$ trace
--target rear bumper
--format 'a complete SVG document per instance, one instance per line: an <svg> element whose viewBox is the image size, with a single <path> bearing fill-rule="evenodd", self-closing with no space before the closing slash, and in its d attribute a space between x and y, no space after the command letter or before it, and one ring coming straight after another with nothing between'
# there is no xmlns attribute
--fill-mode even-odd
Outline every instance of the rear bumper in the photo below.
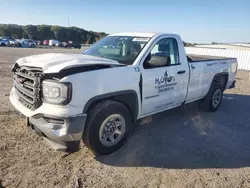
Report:
<svg viewBox="0 0 250 188"><path fill-rule="evenodd" d="M84 128L87 115L85 114L64 118L66 117L61 117L51 116L43 114L39 114L34 116L27 118L27 125L29 125L38 135L43 137L47 142L50 147L55 150L60 151L73 152L78 150L83 131Z"/></svg>

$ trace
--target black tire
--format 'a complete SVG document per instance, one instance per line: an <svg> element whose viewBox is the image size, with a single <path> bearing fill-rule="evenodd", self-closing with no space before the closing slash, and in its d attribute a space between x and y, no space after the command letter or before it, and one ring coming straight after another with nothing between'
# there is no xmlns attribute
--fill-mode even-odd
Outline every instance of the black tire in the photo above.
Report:
<svg viewBox="0 0 250 188"><path fill-rule="evenodd" d="M82 138L85 145L96 154L109 154L119 149L124 143L131 129L132 122L130 113L128 109L121 103L114 101L110 100L106 100L99 103L92 107L88 114L88 115L85 128L83 134ZM117 114L122 116L124 118L125 122L125 131L118 142L115 144L111 146L107 146L102 143L99 134L99 132L104 121L108 118L113 114Z"/></svg>
<svg viewBox="0 0 250 188"><path fill-rule="evenodd" d="M33 44L32 43L31 48L35 48L35 45Z"/></svg>
<svg viewBox="0 0 250 188"><path fill-rule="evenodd" d="M223 89L221 85L222 84L217 83L213 83L208 93L205 98L201 100L201 106L204 111L209 112L213 112L217 110L220 106L222 101L223 93ZM220 96L217 97L218 93L220 93ZM219 100L215 100L216 97ZM214 102L217 101L217 103Z"/></svg>
<svg viewBox="0 0 250 188"><path fill-rule="evenodd" d="M4 43L2 43L1 46L4 47L7 45Z"/></svg>

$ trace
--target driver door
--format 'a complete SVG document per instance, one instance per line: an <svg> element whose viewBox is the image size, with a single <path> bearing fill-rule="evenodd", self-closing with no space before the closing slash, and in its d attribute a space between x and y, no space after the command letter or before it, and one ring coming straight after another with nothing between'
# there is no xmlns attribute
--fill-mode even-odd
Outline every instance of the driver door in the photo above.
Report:
<svg viewBox="0 0 250 188"><path fill-rule="evenodd" d="M184 101L186 96L188 84L188 79L189 75L187 62L180 62L178 46L177 40L174 38L164 38L158 40L153 46L149 54L147 60L143 64L142 72L142 76L143 80L142 85L143 96L142 101L142 110L141 115L144 116L155 113L177 106L181 105Z"/></svg>

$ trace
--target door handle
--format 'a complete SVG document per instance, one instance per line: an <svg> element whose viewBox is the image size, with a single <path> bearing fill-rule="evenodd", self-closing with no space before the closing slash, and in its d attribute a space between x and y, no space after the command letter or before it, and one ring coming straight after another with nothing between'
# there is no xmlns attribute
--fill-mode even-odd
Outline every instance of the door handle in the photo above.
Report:
<svg viewBox="0 0 250 188"><path fill-rule="evenodd" d="M178 74L183 74L187 71L183 70L181 70L176 73Z"/></svg>

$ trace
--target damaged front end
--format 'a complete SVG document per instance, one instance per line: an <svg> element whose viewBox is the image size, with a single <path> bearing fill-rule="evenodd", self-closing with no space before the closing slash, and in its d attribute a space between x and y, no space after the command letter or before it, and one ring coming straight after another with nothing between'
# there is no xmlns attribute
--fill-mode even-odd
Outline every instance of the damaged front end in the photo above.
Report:
<svg viewBox="0 0 250 188"><path fill-rule="evenodd" d="M42 69L38 68L26 67L21 67L17 65L19 64L15 64L12 69L14 81L13 79L13 88L15 88L16 93L19 97L18 100L26 107L31 110L34 110L38 108L42 105L41 92L41 86L43 75Z"/></svg>
<svg viewBox="0 0 250 188"><path fill-rule="evenodd" d="M55 73L44 73L43 69L38 67L20 66L17 62L12 69L14 80L13 87L10 96L10 100L14 107L27 117L27 123L40 137L41 135L53 150L73 152L78 150L87 115L83 113L83 109L69 104L72 96L72 87L70 82L60 82L63 78L69 75L85 72L116 67L117 65L94 64L88 65L74 65L66 67Z"/></svg>

